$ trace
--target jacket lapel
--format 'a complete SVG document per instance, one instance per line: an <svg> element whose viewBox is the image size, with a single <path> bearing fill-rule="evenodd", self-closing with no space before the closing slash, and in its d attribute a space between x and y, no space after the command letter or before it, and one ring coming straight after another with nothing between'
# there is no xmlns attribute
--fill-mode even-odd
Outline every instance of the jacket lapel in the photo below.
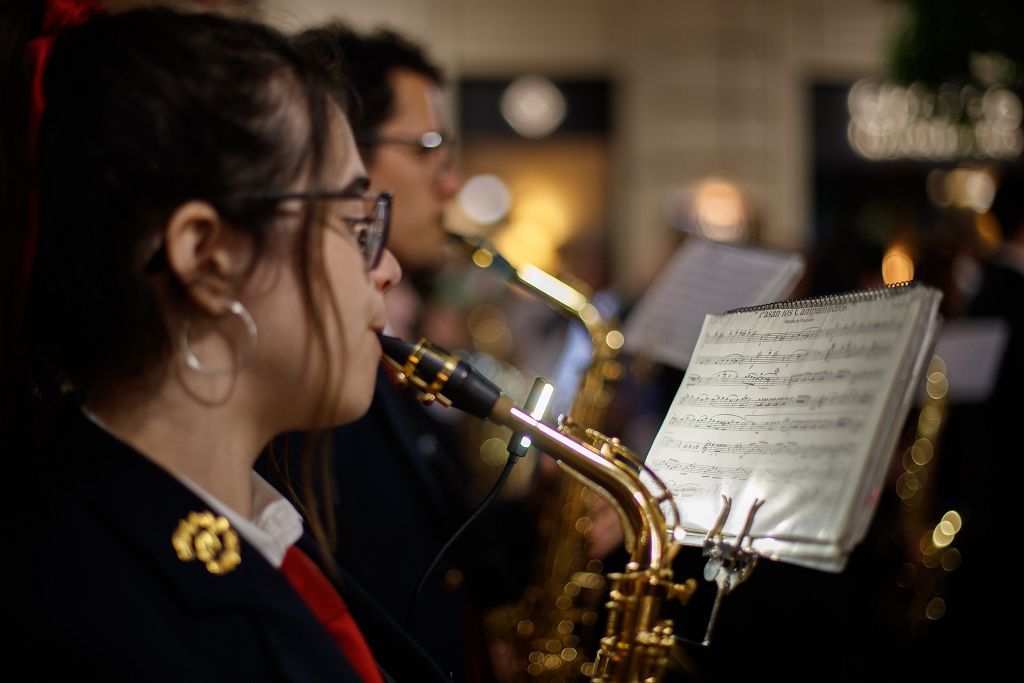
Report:
<svg viewBox="0 0 1024 683"><path fill-rule="evenodd" d="M76 429L60 473L93 512L121 536L128 547L147 558L165 579L184 610L200 619L230 612L249 614L257 621L287 680L359 680L331 638L277 568L271 566L261 554L241 537L237 537L238 562L208 563L197 557L183 559L173 539L190 519L190 513L208 513L208 506L166 471L82 417ZM226 531L213 529L210 533L220 534L223 548L213 556L224 558Z"/></svg>

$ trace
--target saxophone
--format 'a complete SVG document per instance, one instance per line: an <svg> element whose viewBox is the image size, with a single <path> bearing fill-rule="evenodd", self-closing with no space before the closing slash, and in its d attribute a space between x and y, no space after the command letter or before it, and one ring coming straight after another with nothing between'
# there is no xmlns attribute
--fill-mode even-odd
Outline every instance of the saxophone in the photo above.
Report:
<svg viewBox="0 0 1024 683"><path fill-rule="evenodd" d="M593 683L656 683L664 674L675 638L671 620L658 618L663 603L673 599L685 604L696 588L692 578L683 584L674 583L670 564L680 548L684 536L674 498L663 482L623 445L591 430L585 431L585 440L573 436L580 429L564 423L557 430L531 417L468 364L423 340L414 345L394 338L382 337L382 348L399 385L415 387L426 401L437 401L529 435L536 447L554 457L560 466L606 499L622 520L630 559L623 572L610 574L609 617L599 650L589 672ZM551 657L576 659L576 653L548 652Z"/></svg>
<svg viewBox="0 0 1024 683"><path fill-rule="evenodd" d="M962 528L963 520L958 510L948 510L936 521L934 494L938 444L949 409L949 383L945 361L938 355L933 355L926 373L926 393L918 418L913 444L903 452L901 473L894 487L901 503L898 520L904 546L912 550L900 569L896 584L907 607L901 626L909 628L909 634L915 638L925 637L930 626L946 614L949 575L960 567L963 558L954 540Z"/></svg>
<svg viewBox="0 0 1024 683"><path fill-rule="evenodd" d="M578 674L591 675L595 672L585 649L595 641L593 628L598 620L597 606L605 590L602 560L587 557L587 535L594 492L572 477L564 477L542 511L537 531L541 549L530 584L517 604L491 611L486 620L489 631L504 646L515 680L565 680ZM621 368L616 358L624 340L615 322L604 317L586 295L530 264L515 268L484 239L451 234L477 267L495 273L506 282L537 297L562 316L585 326L591 342L591 358L564 425L564 431L599 448L621 449L621 445L588 428L600 426L613 396L606 383L618 378Z"/></svg>

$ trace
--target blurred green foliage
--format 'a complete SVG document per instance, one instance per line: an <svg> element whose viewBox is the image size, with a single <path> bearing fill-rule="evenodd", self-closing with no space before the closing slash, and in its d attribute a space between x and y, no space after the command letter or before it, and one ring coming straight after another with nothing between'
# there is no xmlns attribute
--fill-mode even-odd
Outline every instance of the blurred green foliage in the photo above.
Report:
<svg viewBox="0 0 1024 683"><path fill-rule="evenodd" d="M892 0L906 6L908 13L907 23L897 35L893 47L890 68L892 79L904 83L919 81L935 87L944 82L988 84L972 65L972 58L979 55L988 55L988 71L994 71L997 80L1019 91L1024 89L1024 0Z"/></svg>

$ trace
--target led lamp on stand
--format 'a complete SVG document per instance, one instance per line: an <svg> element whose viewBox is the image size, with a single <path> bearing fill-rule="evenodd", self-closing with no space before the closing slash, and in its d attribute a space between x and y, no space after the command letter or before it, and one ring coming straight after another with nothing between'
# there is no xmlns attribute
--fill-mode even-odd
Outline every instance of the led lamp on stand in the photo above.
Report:
<svg viewBox="0 0 1024 683"><path fill-rule="evenodd" d="M553 396L554 392L554 385L539 376L535 381L523 409L536 421L542 421ZM510 439L508 448L510 456L518 458L524 456L532 444L531 437L519 433L513 433Z"/></svg>

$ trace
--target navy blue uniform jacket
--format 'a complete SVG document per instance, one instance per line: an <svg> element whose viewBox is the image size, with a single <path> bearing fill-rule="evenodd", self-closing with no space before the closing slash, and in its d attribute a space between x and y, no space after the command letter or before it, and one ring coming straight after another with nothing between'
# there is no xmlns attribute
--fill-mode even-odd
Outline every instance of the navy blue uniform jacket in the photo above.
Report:
<svg viewBox="0 0 1024 683"><path fill-rule="evenodd" d="M209 508L167 472L79 415L48 452L29 454L38 477L28 479L16 500L8 565L17 576L7 605L14 605L15 648L29 679L187 681L359 681L341 652L283 575L242 538L239 565L224 575L211 574L201 562L179 560L170 540L181 519ZM340 591L373 647L378 660L395 663L384 678L400 682L445 680L429 659L351 580L344 580Z"/></svg>

